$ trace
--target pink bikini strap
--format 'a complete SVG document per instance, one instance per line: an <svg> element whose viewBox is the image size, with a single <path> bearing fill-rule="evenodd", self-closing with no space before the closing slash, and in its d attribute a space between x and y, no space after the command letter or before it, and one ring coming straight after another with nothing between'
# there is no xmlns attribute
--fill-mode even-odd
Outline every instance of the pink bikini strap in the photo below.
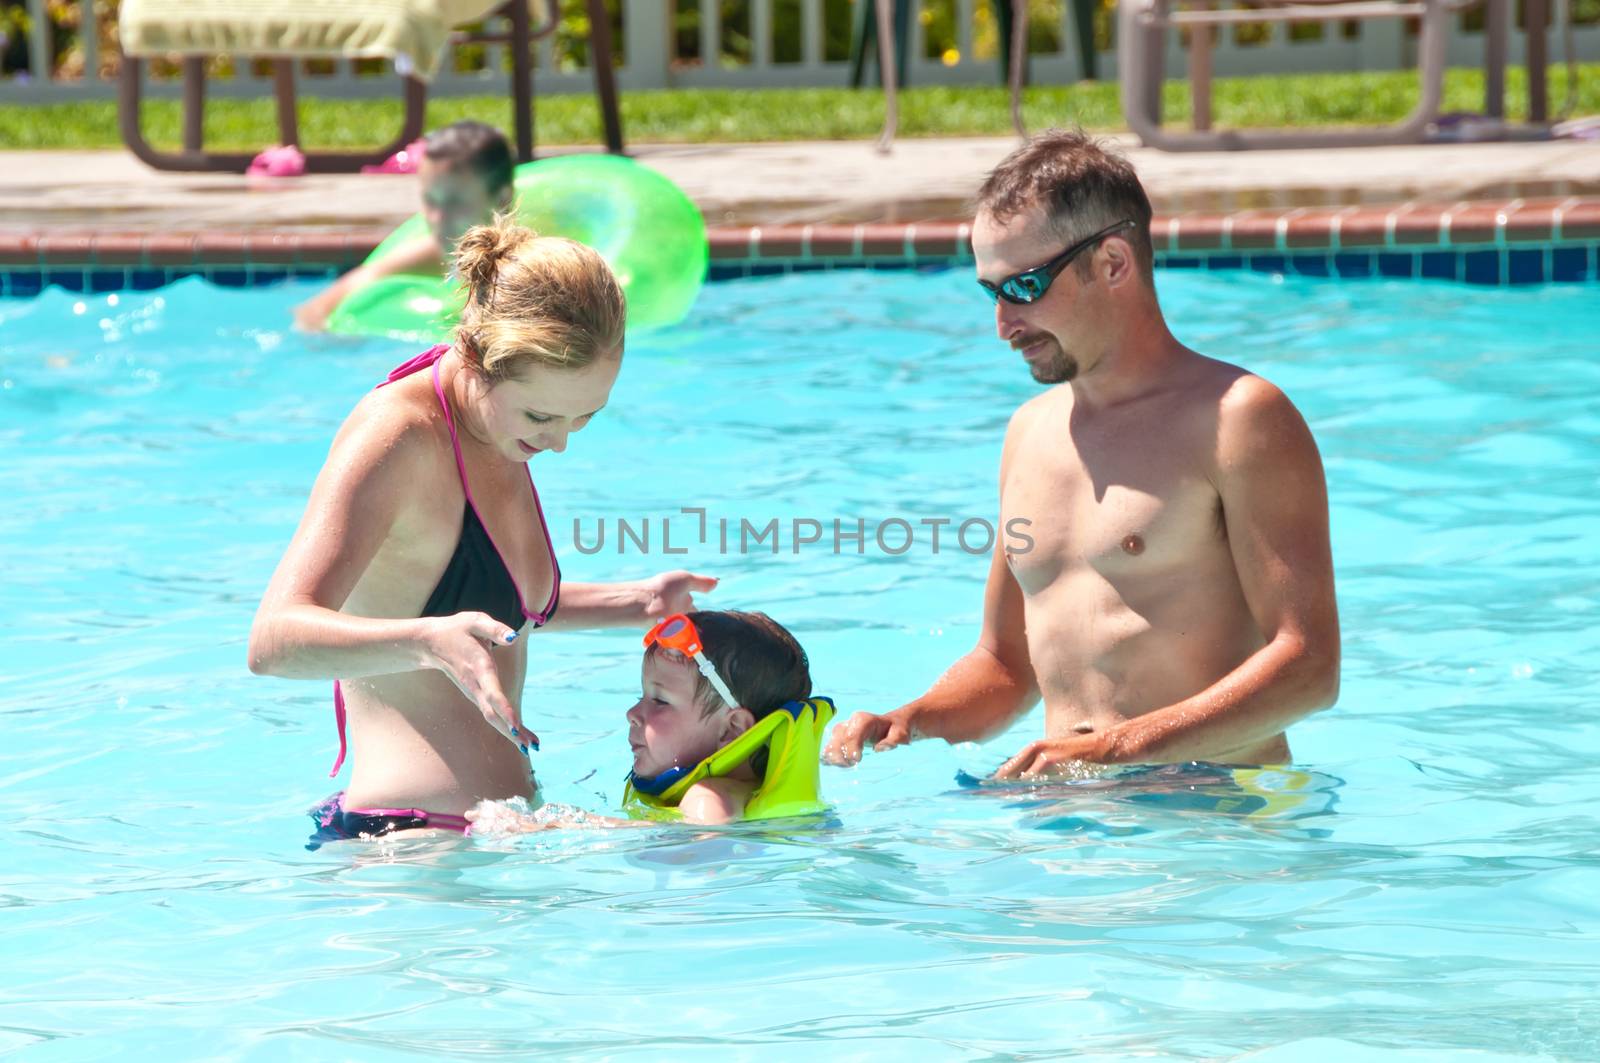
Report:
<svg viewBox="0 0 1600 1063"><path fill-rule="evenodd" d="M469 505L477 512L476 504L472 497L458 436L449 404L446 400L440 378L438 361L435 360L432 367L432 378L433 386L446 422L452 444L456 464L463 491Z"/></svg>
<svg viewBox="0 0 1600 1063"><path fill-rule="evenodd" d="M470 822L463 816L454 814L436 813L417 808L362 808L346 810L358 815L363 815L409 819L421 819L424 827L457 831L468 835L471 831Z"/></svg>
<svg viewBox="0 0 1600 1063"><path fill-rule="evenodd" d="M449 404L446 400L440 380L438 358L434 359L432 371L433 385L449 430L458 474L466 501L477 516L487 538L509 574L510 568L483 520L472 494L458 435ZM536 488L531 480L531 472L524 466L536 512L549 549L552 563L553 587L550 601L543 612L537 614L530 612L518 586L512 581L520 612L525 618L534 619L537 626L543 626L559 593L560 579L559 563L555 557L554 546Z"/></svg>
<svg viewBox="0 0 1600 1063"><path fill-rule="evenodd" d="M347 714L340 683L336 680L334 684L334 701L336 721L339 741L339 751L330 774L330 778L337 776L347 753L346 726Z"/></svg>
<svg viewBox="0 0 1600 1063"><path fill-rule="evenodd" d="M378 387L400 380L423 368L436 364L449 349L448 345L441 344L424 351L393 369Z"/></svg>

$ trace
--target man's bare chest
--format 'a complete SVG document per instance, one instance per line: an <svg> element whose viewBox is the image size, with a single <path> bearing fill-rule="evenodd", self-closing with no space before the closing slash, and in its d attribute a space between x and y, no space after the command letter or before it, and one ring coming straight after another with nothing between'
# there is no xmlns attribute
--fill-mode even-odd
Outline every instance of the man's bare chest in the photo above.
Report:
<svg viewBox="0 0 1600 1063"><path fill-rule="evenodd" d="M1069 573L1090 570L1111 581L1155 576L1214 559L1226 547L1219 497L1208 475L1208 457L1179 436L1127 433L1074 436L1064 428L1055 434L1038 427L1029 433L1011 461L1001 492L1002 521L1007 528L1025 527L1029 541L1013 543L1006 558L1024 594L1035 595Z"/></svg>

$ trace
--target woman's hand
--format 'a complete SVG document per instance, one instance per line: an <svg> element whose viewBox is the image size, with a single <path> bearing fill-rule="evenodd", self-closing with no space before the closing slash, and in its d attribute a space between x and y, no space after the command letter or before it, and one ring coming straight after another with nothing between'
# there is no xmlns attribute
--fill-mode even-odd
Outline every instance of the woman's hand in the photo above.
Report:
<svg viewBox="0 0 1600 1063"><path fill-rule="evenodd" d="M552 819L538 818L532 814L522 812L499 801L483 800L465 813L465 819L470 823L473 834L502 835L535 833L558 828L565 825Z"/></svg>
<svg viewBox="0 0 1600 1063"><path fill-rule="evenodd" d="M465 813L473 834L494 835L527 834L559 829L578 829L623 827L634 828L652 826L648 822L627 820L590 813L576 807L547 804L529 811L523 799L514 798L504 801L485 799Z"/></svg>
<svg viewBox="0 0 1600 1063"><path fill-rule="evenodd" d="M506 625L481 612L464 612L429 621L424 641L427 666L439 669L474 703L488 723L526 754L539 746L538 737L523 726L518 709L504 693L492 654L493 649L507 647L514 643L518 633Z"/></svg>
<svg viewBox="0 0 1600 1063"><path fill-rule="evenodd" d="M695 610L694 594L711 591L718 583L717 578L679 570L662 573L645 580L610 583L592 583L564 582L561 591L561 605L555 617L539 631L646 626L663 617Z"/></svg>
<svg viewBox="0 0 1600 1063"><path fill-rule="evenodd" d="M655 619L677 613L686 613L696 609L692 594L709 592L716 587L719 581L716 577L704 576L681 570L676 570L659 574L641 582L640 586L644 593L644 610L646 618Z"/></svg>

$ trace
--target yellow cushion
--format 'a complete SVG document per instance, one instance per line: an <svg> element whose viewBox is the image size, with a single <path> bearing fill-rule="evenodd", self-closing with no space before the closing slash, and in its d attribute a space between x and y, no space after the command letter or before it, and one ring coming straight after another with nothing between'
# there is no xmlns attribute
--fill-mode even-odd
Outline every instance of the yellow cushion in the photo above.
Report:
<svg viewBox="0 0 1600 1063"><path fill-rule="evenodd" d="M500 6L500 0L299 0L123 0L119 18L121 47L130 57L170 54L269 57L308 57L407 58L418 75L428 78L437 72L452 26L477 21Z"/></svg>

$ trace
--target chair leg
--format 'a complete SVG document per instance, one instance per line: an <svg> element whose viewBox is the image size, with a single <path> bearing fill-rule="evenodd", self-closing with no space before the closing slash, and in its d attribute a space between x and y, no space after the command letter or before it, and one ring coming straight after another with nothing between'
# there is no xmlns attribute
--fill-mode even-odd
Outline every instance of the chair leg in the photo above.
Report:
<svg viewBox="0 0 1600 1063"><path fill-rule="evenodd" d="M252 157L247 154L206 152L197 147L175 152L160 151L148 142L142 131L142 63L139 59L123 55L119 80L118 104L120 133L124 144L135 157L156 170L172 172L244 172ZM185 141L198 141L203 125L203 91L196 91L200 79L185 79ZM195 105L191 110L186 106L192 101Z"/></svg>
<svg viewBox="0 0 1600 1063"><path fill-rule="evenodd" d="M1010 93L1011 115L1014 128L1019 137L1026 138L1027 132L1022 111L1022 91L1025 83L1028 62L1027 43L1029 14L1026 0L1012 0L1012 10L1009 46L1009 58L1008 81Z"/></svg>
<svg viewBox="0 0 1600 1063"><path fill-rule="evenodd" d="M196 92L188 78L185 84L185 101L196 103L192 110L186 110L185 127L186 150L175 152L160 151L150 144L143 133L141 124L143 93L141 60L123 54L118 86L118 124L123 143L132 154L153 169L169 172L244 172L254 157L252 153L206 152L198 144L203 112L203 92ZM389 144L370 152L330 153L309 153L306 157L307 171L317 173L350 173L359 171L363 165L379 163L415 140L421 134L425 119L426 87L418 78L406 77L404 84L405 118L399 136Z"/></svg>
<svg viewBox="0 0 1600 1063"><path fill-rule="evenodd" d="M510 23L510 45L512 64L511 81L516 155L518 162L527 163L534 157L534 123L531 51L532 43L528 5L522 2L507 4L506 10Z"/></svg>
<svg viewBox="0 0 1600 1063"><path fill-rule="evenodd" d="M298 119L296 105L295 72L293 59L282 58L272 60L275 97L280 144L299 147Z"/></svg>
<svg viewBox="0 0 1600 1063"><path fill-rule="evenodd" d="M895 0L873 0L873 12L877 23L878 58L885 99L885 121L876 144L877 151L884 154L888 153L897 131L898 121L898 86L896 66L893 55L893 16L889 6Z"/></svg>
<svg viewBox="0 0 1600 1063"><path fill-rule="evenodd" d="M1072 0L1080 64L1080 75L1084 80L1098 81L1098 64L1095 43L1094 19L1097 5L1094 0Z"/></svg>
<svg viewBox="0 0 1600 1063"><path fill-rule="evenodd" d="M895 0L895 22L894 35L897 84L902 87L908 84L909 64L913 19L921 5L910 0Z"/></svg>
<svg viewBox="0 0 1600 1063"><path fill-rule="evenodd" d="M910 37L914 12L912 0L892 0L892 12L887 22L877 17L876 0L864 0L860 4L860 18L852 43L850 87L857 88L862 85L867 57L876 48L879 64L879 84L887 89L882 58L892 54L898 86L906 84L908 78ZM883 47L884 40L892 41L892 52Z"/></svg>
<svg viewBox="0 0 1600 1063"><path fill-rule="evenodd" d="M1152 0L1120 0L1117 12L1119 87L1125 121L1146 145L1153 145L1160 137L1161 112L1160 97L1164 68L1161 31L1147 24L1146 17L1162 15L1163 9Z"/></svg>
<svg viewBox="0 0 1600 1063"><path fill-rule="evenodd" d="M183 147L186 152L197 153L202 152L204 135L205 82L204 59L199 57L187 57L182 60L183 96Z"/></svg>
<svg viewBox="0 0 1600 1063"><path fill-rule="evenodd" d="M1505 79L1507 60L1507 0L1487 0L1485 7L1485 57L1484 61L1485 77L1485 114L1492 118L1503 119L1505 115Z"/></svg>
<svg viewBox="0 0 1600 1063"><path fill-rule="evenodd" d="M851 66L849 84L852 89L861 87L863 81L867 54L876 42L876 19L873 4L862 3L857 5L859 14L852 38L850 62Z"/></svg>
<svg viewBox="0 0 1600 1063"><path fill-rule="evenodd" d="M1537 124L1548 121L1547 48L1547 29L1548 9L1547 0L1526 0L1525 9L1526 35L1526 47L1525 66L1528 73L1529 122Z"/></svg>
<svg viewBox="0 0 1600 1063"><path fill-rule="evenodd" d="M610 17L603 0L589 0L588 7L591 30L590 57L594 73L597 98L601 113L607 150L612 154L619 155L625 154L617 90Z"/></svg>
<svg viewBox="0 0 1600 1063"><path fill-rule="evenodd" d="M1210 131L1212 127L1212 28L1206 25L1195 25L1190 28L1190 63L1189 78L1191 85L1192 113L1192 128L1198 132Z"/></svg>

